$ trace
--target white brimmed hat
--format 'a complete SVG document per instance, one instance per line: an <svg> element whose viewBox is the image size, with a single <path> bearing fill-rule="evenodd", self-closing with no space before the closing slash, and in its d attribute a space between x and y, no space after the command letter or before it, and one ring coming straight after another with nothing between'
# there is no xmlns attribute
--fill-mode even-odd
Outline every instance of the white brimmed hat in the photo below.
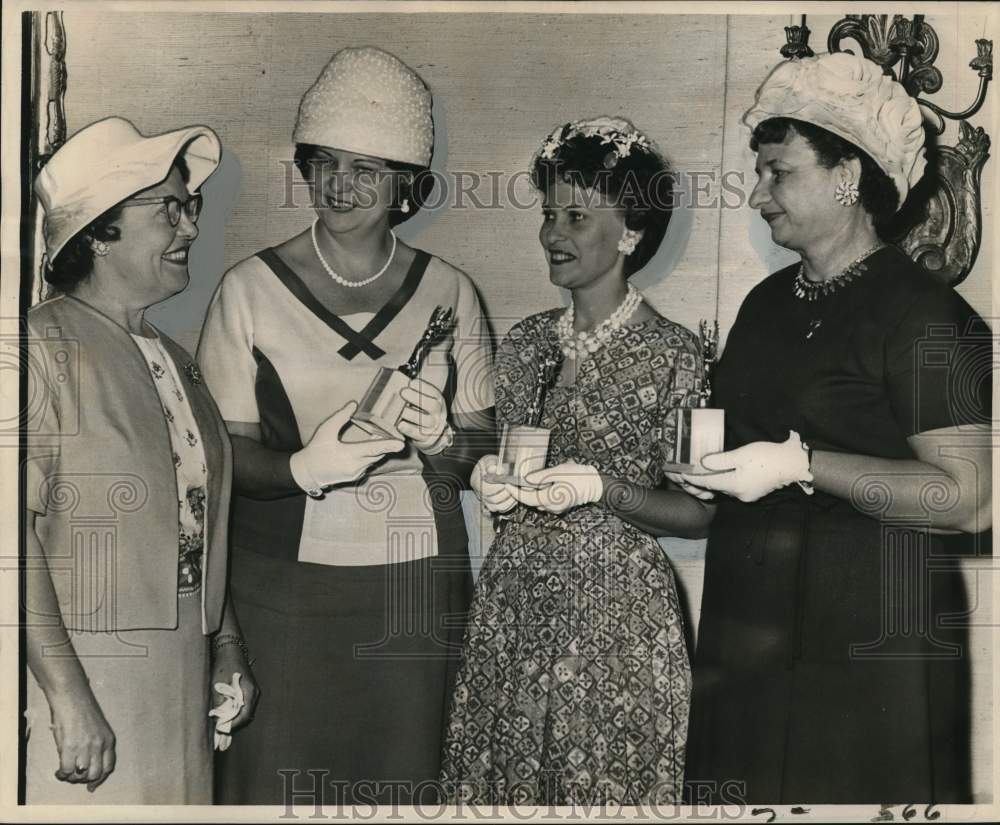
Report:
<svg viewBox="0 0 1000 825"><path fill-rule="evenodd" d="M84 127L57 150L37 175L33 186L45 212L44 235L47 259L52 262L67 242L94 220L119 202L166 179L178 157L182 157L191 173L186 187L193 194L218 166L221 156L221 145L216 133L206 126L193 126L151 137L143 136L130 121L119 117L110 117Z"/></svg>
<svg viewBox="0 0 1000 825"><path fill-rule="evenodd" d="M814 57L787 60L775 67L757 91L755 104L744 115L743 121L751 130L763 120L774 117L785 117L811 123L837 135L865 151L896 185L900 197L899 206L925 170L924 144L925 138L919 106L900 83L885 75L877 64L861 56L845 53L829 53Z"/></svg>
<svg viewBox="0 0 1000 825"><path fill-rule="evenodd" d="M430 165L434 136L431 93L421 78L409 67L393 55L375 47L343 48L334 54L313 85L302 98L293 134L293 142L319 145L426 167Z"/></svg>

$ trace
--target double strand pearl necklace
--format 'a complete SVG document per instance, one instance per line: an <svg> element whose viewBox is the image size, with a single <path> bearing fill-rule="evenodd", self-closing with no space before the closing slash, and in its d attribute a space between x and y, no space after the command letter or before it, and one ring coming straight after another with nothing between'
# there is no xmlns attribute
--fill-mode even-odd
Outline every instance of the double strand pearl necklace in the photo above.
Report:
<svg viewBox="0 0 1000 825"><path fill-rule="evenodd" d="M350 288L358 288L370 284L379 278L386 272L393 260L397 246L397 238L394 232L390 229L390 234L392 238L392 246L387 260L381 269L371 276L363 280L353 281L344 278L333 270L320 251L316 231L319 220L317 219L311 227L311 237L314 250L320 262L330 277L340 285Z"/></svg>
<svg viewBox="0 0 1000 825"><path fill-rule="evenodd" d="M598 348L606 344L617 331L628 321L638 308L643 299L641 294L633 285L629 284L626 296L610 316L591 332L581 331L576 333L573 328L575 312L572 302L556 323L556 330L562 351L567 358L574 360L596 352Z"/></svg>
<svg viewBox="0 0 1000 825"><path fill-rule="evenodd" d="M850 264L838 275L824 281L815 282L808 279L805 274L804 262L800 264L799 268L793 283L793 291L796 297L811 302L832 293L842 286L846 285L867 271L867 266L863 263L867 258L882 248L884 244L880 243L866 251Z"/></svg>

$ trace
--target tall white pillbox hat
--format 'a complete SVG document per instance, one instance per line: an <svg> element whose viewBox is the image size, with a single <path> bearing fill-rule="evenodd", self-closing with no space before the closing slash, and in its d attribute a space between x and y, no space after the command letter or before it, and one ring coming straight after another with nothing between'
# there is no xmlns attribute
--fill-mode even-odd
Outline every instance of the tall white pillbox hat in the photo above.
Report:
<svg viewBox="0 0 1000 825"><path fill-rule="evenodd" d="M430 165L434 136L431 94L423 80L409 67L393 55L375 47L343 48L334 54L315 82L302 98L293 135L294 142L319 145L425 167Z"/></svg>
<svg viewBox="0 0 1000 825"><path fill-rule="evenodd" d="M192 126L150 137L143 136L130 121L119 117L110 117L86 126L75 134L55 152L35 178L34 189L45 213L43 231L47 257L50 263L72 237L113 206L133 195L165 180L178 157L183 158L190 173L186 187L193 194L220 164L221 144L215 132L206 126Z"/></svg>

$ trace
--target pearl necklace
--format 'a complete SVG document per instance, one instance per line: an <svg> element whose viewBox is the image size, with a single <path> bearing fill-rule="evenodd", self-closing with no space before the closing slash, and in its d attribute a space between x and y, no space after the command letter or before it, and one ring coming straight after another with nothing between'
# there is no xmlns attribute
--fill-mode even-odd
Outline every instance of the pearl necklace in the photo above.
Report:
<svg viewBox="0 0 1000 825"><path fill-rule="evenodd" d="M380 278L387 270L393 260L397 245L397 237L391 229L389 231L392 238L392 246L387 260L381 269L373 275L363 280L353 281L344 278L333 270L320 251L316 231L319 220L317 219L312 226L311 231L312 244L318 259L330 277L340 285L351 288L357 288L365 286Z"/></svg>
<svg viewBox="0 0 1000 825"><path fill-rule="evenodd" d="M556 329L561 349L567 358L574 360L578 357L582 358L597 351L600 346L605 345L618 330L628 321L638 308L643 299L642 295L633 285L629 284L627 294L621 303L610 316L591 332L581 331L576 333L573 328L575 312L572 302L556 323Z"/></svg>
<svg viewBox="0 0 1000 825"><path fill-rule="evenodd" d="M793 283L793 291L796 297L811 302L832 293L840 287L849 283L868 270L863 261L882 248L884 244L880 243L865 252L849 265L838 275L824 281L815 282L810 280L805 276L804 263L801 263Z"/></svg>

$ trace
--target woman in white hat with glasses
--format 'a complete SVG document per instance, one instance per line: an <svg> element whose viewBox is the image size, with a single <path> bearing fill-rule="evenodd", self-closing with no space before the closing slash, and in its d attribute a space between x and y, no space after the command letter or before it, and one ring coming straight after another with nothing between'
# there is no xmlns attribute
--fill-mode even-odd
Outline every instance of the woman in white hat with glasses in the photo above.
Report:
<svg viewBox="0 0 1000 825"><path fill-rule="evenodd" d="M264 695L250 738L237 741L221 762L219 793L225 803L281 804L294 789L323 781L327 800L401 802L432 797L440 762L440 741L472 583L459 493L477 459L493 443L491 354L475 289L465 273L397 238L393 228L417 212L434 182L428 172L434 140L431 93L418 75L391 54L369 47L337 51L301 102L294 131L295 162L307 185L316 219L301 233L240 263L226 274L208 310L198 357L232 435L235 463L233 590ZM404 365L438 306L452 310L458 325L432 349L419 376L398 392L407 404L398 423L399 437L372 437L350 420L379 368Z"/></svg>
<svg viewBox="0 0 1000 825"><path fill-rule="evenodd" d="M709 539L696 658L686 777L692 801L770 803L969 802L969 652L962 576L943 533L975 533L990 528L990 416L991 332L954 289L936 280L884 239L895 214L924 171L924 134L917 102L875 63L848 53L783 62L767 77L746 117L758 178L749 201L769 225L774 242L799 253L802 260L765 278L744 300L715 375L715 404L726 409L728 451L702 459L705 467L730 473L678 477L698 496L717 495L719 504Z"/></svg>
<svg viewBox="0 0 1000 825"><path fill-rule="evenodd" d="M143 318L147 308L183 290L189 281L188 258L201 205L200 186L218 165L221 148L216 134L201 125L146 138L127 120L111 117L84 128L59 149L38 174L34 185L45 213L46 278L55 295L28 311L28 445L26 467L26 648L28 664L26 794L27 803L209 804L212 800L213 704L225 705L230 726L239 727L250 717L256 692L236 616L226 598L227 541L231 456L226 430L192 357ZM237 713L235 694L209 702L215 682L238 683L243 702Z"/></svg>

